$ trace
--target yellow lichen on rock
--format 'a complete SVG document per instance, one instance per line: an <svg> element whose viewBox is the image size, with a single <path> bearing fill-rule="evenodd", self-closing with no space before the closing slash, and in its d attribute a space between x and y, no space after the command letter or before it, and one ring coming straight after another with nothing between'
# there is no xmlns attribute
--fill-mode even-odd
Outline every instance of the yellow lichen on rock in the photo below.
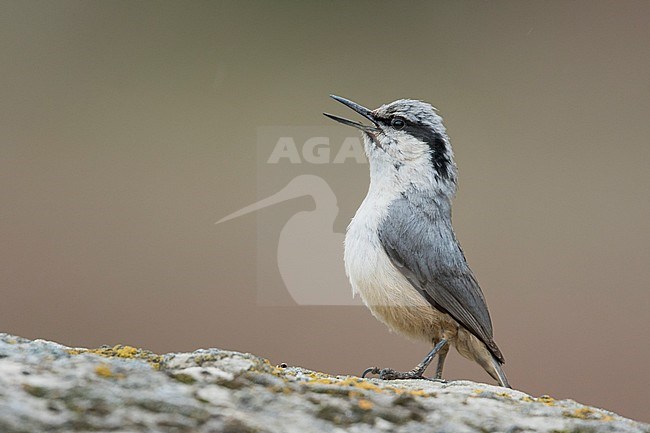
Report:
<svg viewBox="0 0 650 433"><path fill-rule="evenodd" d="M383 391L380 387L372 383L359 378L351 377L347 377L336 384L343 386L351 386L357 388L364 389L362 390Z"/></svg>
<svg viewBox="0 0 650 433"><path fill-rule="evenodd" d="M543 395L538 398L534 400L537 402L542 403L548 406L555 406L556 402L557 401L553 398L547 395Z"/></svg>
<svg viewBox="0 0 650 433"><path fill-rule="evenodd" d="M424 390L412 390L407 393L413 396L431 397L435 397L436 395L435 393L431 393Z"/></svg>
<svg viewBox="0 0 650 433"><path fill-rule="evenodd" d="M108 378L113 377L113 373L109 365L105 364L101 364L95 367L95 373L99 376L104 378Z"/></svg>
<svg viewBox="0 0 650 433"><path fill-rule="evenodd" d="M162 362L162 357L149 351L126 345L116 345L112 347L103 347L92 349L87 349L71 348L66 351L71 355L78 355L88 353L110 358L139 359L145 361L153 367L154 369L159 370Z"/></svg>
<svg viewBox="0 0 650 433"><path fill-rule="evenodd" d="M592 419L603 421L611 421L614 419L611 415L599 413L592 409L587 407L582 407L584 408L579 408L572 411L565 411L563 414L568 417L587 420Z"/></svg>
<svg viewBox="0 0 650 433"><path fill-rule="evenodd" d="M128 346L121 346L117 345L113 349L118 357L125 358L135 358L139 350L135 348L127 345Z"/></svg>
<svg viewBox="0 0 650 433"><path fill-rule="evenodd" d="M369 410L373 408L375 404L370 401L365 399L360 399L358 402L358 406L363 410Z"/></svg>
<svg viewBox="0 0 650 433"><path fill-rule="evenodd" d="M584 419L588 419L594 416L595 412L592 410L588 408L579 408L574 411L571 415L572 417Z"/></svg>
<svg viewBox="0 0 650 433"><path fill-rule="evenodd" d="M536 398L528 396L521 397L521 401L527 402L531 403L529 402L541 403L547 406L555 406L557 401L553 398L547 395L543 395L537 398Z"/></svg>

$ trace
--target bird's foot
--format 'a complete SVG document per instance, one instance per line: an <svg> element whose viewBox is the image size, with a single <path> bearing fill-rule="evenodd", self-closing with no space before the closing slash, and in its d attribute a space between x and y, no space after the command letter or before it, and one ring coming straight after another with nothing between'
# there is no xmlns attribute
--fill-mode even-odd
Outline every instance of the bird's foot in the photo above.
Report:
<svg viewBox="0 0 650 433"><path fill-rule="evenodd" d="M417 368L413 370L405 372L401 372L388 368L380 369L377 367L370 367L364 371L361 377L364 378L369 374L373 374L378 375L379 379L384 380L418 379L440 382L445 382L444 380L437 378L429 378L422 375L424 371Z"/></svg>

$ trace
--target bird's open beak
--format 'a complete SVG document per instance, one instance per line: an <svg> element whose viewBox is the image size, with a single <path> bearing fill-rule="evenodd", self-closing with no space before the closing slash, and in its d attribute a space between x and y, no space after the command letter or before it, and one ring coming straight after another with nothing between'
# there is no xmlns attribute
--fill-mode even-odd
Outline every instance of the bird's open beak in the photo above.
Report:
<svg viewBox="0 0 650 433"><path fill-rule="evenodd" d="M330 95L331 98L345 105L364 117L370 120L374 125L374 126L364 124L327 113L323 113L325 116L343 124L354 127L368 133L378 133L380 130L372 112L372 111L356 103L344 98L334 95Z"/></svg>

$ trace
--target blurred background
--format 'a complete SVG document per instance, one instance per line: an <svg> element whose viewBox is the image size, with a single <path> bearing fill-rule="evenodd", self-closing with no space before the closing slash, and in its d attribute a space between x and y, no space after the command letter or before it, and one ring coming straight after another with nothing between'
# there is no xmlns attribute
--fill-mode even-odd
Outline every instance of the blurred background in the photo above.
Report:
<svg viewBox="0 0 650 433"><path fill-rule="evenodd" d="M155 2L1 1L0 10L0 331L31 338L44 338L75 346L127 343L161 353L211 347L252 352L272 360L337 374L357 374L370 365L410 370L430 348L390 333L362 306L307 306L260 303L259 239L278 236L281 227L256 224L264 216L280 221L315 206L309 198L299 198L217 226L215 221L259 199L258 129L273 126L333 128L321 111L353 116L326 96L332 92L372 107L406 96L433 102L445 119L460 171L460 187L454 210L454 225L469 261L487 296L498 344L506 356L506 370L513 387L532 394L574 399L648 422L650 302L650 79L650 3L645 1L445 2ZM333 226L341 234L366 193L368 181L367 165L347 164L333 185L340 211ZM493 382L481 369L452 351L446 365L446 377ZM269 270L269 284L279 281L278 270Z"/></svg>

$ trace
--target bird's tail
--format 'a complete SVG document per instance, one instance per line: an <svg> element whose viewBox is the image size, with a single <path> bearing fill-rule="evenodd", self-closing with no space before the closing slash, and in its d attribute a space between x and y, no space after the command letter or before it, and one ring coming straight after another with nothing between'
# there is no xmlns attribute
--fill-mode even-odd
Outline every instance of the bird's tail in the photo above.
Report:
<svg viewBox="0 0 650 433"><path fill-rule="evenodd" d="M495 350L490 350L486 344L473 335L468 338L456 340L456 348L461 355L476 362L483 367L486 372L502 386L510 388L507 378L502 368L504 362L501 353L493 342L491 343Z"/></svg>
<svg viewBox="0 0 650 433"><path fill-rule="evenodd" d="M493 356L491 358L491 363L490 368L486 368L487 372L495 379L499 382L500 385L504 387L511 388L508 381L506 376L502 368L502 363Z"/></svg>

